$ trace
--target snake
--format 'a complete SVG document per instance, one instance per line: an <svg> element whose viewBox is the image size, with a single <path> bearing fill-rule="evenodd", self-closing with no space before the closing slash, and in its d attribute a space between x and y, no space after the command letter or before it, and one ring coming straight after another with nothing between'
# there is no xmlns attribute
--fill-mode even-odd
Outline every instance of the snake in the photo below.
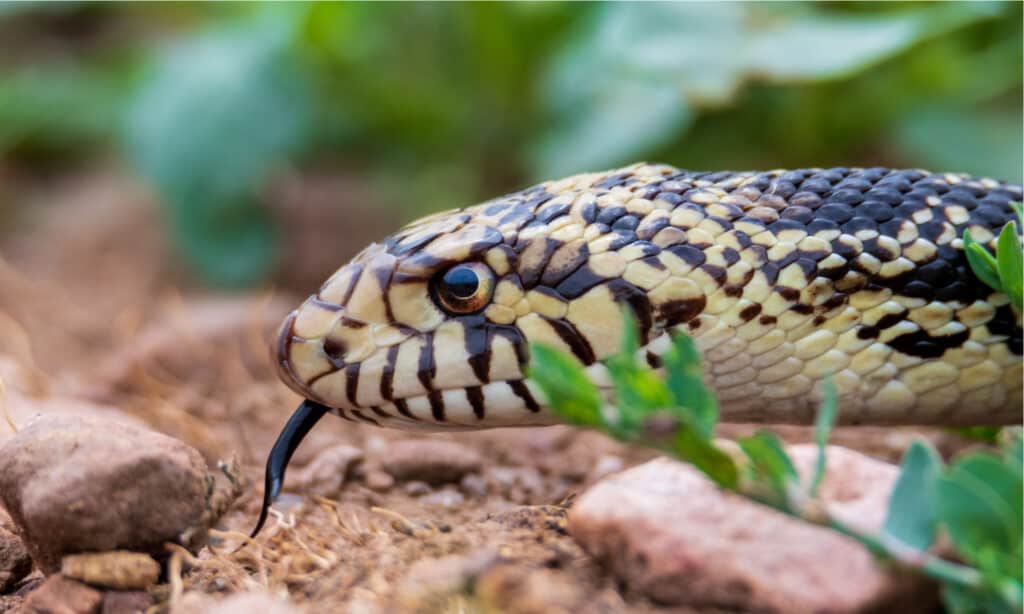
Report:
<svg viewBox="0 0 1024 614"><path fill-rule="evenodd" d="M1005 294L990 288L973 273L964 253L963 231L992 251L1001 228L1017 217L1011 204L1022 200L1022 185L965 174L882 168L811 168L798 170L693 172L662 164L641 164L549 181L473 206L434 214L414 222L356 255L283 321L274 350L280 379L305 399L279 436L268 461L261 526L297 443L326 412L352 422L415 430L449 430L557 424L539 388L526 376L531 344L547 344L576 357L595 386L610 396L613 383L603 361L619 351L625 306L635 315L641 347L637 357L656 370L678 331L691 336L701 353L707 385L716 393L724 421L803 424L812 423L829 375L838 395L840 423L854 425L963 425L1020 423L1022 410L1022 317Z"/></svg>

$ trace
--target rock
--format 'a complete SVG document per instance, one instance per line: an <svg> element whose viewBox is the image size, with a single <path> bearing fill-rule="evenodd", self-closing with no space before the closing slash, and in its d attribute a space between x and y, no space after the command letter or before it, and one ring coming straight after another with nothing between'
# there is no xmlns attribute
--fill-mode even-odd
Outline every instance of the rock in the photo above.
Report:
<svg viewBox="0 0 1024 614"><path fill-rule="evenodd" d="M154 604L154 597L145 591L109 591L104 593L101 607L100 614L141 614L145 612Z"/></svg>
<svg viewBox="0 0 1024 614"><path fill-rule="evenodd" d="M624 467L624 462L619 456L611 455L604 455L599 458L588 477L591 480L595 481L622 470Z"/></svg>
<svg viewBox="0 0 1024 614"><path fill-rule="evenodd" d="M54 574L29 594L19 610L19 614L92 614L98 611L102 600L102 594L98 591L74 580L66 578L59 574Z"/></svg>
<svg viewBox="0 0 1024 614"><path fill-rule="evenodd" d="M479 470L482 463L480 455L472 449L454 442L422 439L424 440L405 440L394 442L390 447L386 456L381 459L383 468L398 481L421 481L436 485L451 482L458 482L465 474Z"/></svg>
<svg viewBox="0 0 1024 614"><path fill-rule="evenodd" d="M33 397L11 394L8 401L11 418L19 429L27 427L30 422L43 415L67 417L91 417L113 421L139 428L146 428L145 422L114 407L81 399L55 396ZM15 434L3 420L0 424L0 445L14 438Z"/></svg>
<svg viewBox="0 0 1024 614"><path fill-rule="evenodd" d="M583 588L576 585L569 574L547 569L538 569L523 565L504 564L485 570L476 581L474 587L475 594L484 606L482 610L488 612L506 612L512 614L568 614L578 611L584 599Z"/></svg>
<svg viewBox="0 0 1024 614"><path fill-rule="evenodd" d="M180 604L171 610L171 614L295 614L298 610L286 600L261 592L237 593L221 600L202 593L192 592L185 595Z"/></svg>
<svg viewBox="0 0 1024 614"><path fill-rule="evenodd" d="M331 497L338 494L345 482L350 476L354 468L362 462L364 457L362 450L343 444L336 444L319 452L312 462L298 472L294 484L294 488L310 496L318 496Z"/></svg>
<svg viewBox="0 0 1024 614"><path fill-rule="evenodd" d="M378 492L385 492L392 488L395 482L394 478L389 474L383 471L377 470L368 471L365 477L365 483L368 489Z"/></svg>
<svg viewBox="0 0 1024 614"><path fill-rule="evenodd" d="M121 590L141 590L155 584L160 574L160 566L155 560L146 554L124 551L109 551L109 552L77 554L64 556L61 563L61 573L64 577L78 580L90 585Z"/></svg>
<svg viewBox="0 0 1024 614"><path fill-rule="evenodd" d="M861 545L830 530L812 526L720 490L691 467L668 459L660 458L602 480L583 495L569 512L569 532L583 547L632 588L664 604L774 612L832 612L925 610L937 600L934 586L918 578L884 570ZM877 528L884 518L887 500L899 470L894 466L837 446L828 448L828 471L820 492L833 514L866 527ZM803 445L788 448L795 464L805 477L814 464L815 446Z"/></svg>
<svg viewBox="0 0 1024 614"><path fill-rule="evenodd" d="M460 482L460 486L467 495L478 498L484 498L487 494L487 481L481 474L471 473L464 476Z"/></svg>
<svg viewBox="0 0 1024 614"><path fill-rule="evenodd" d="M446 487L424 496L420 500L421 505L441 507L450 509L460 506L464 501L464 497L460 492L449 487Z"/></svg>
<svg viewBox="0 0 1024 614"><path fill-rule="evenodd" d="M200 453L182 442L160 434L98 418L42 416L0 447L0 496L36 564L45 572L55 571L63 554L121 549L145 552L163 552L163 542L176 541L179 535L199 519L207 503L207 471Z"/></svg>
<svg viewBox="0 0 1024 614"><path fill-rule="evenodd" d="M417 497L429 494L433 491L430 486L426 482L418 481L410 481L403 486L403 492L408 495L413 497Z"/></svg>
<svg viewBox="0 0 1024 614"><path fill-rule="evenodd" d="M500 493L509 500L522 504L535 504L543 502L547 499L544 479L536 469L530 466L516 467L495 466L486 468L485 473L492 487L491 491Z"/></svg>
<svg viewBox="0 0 1024 614"><path fill-rule="evenodd" d="M0 526L0 594L7 592L32 571L32 561L23 543L15 534Z"/></svg>
<svg viewBox="0 0 1024 614"><path fill-rule="evenodd" d="M471 591L476 579L488 569L500 562L500 558L495 550L484 548L465 555L454 555L437 558L426 558L413 564L398 583L393 592L394 610L401 612L439 612L446 611L453 598L459 595L464 595Z"/></svg>

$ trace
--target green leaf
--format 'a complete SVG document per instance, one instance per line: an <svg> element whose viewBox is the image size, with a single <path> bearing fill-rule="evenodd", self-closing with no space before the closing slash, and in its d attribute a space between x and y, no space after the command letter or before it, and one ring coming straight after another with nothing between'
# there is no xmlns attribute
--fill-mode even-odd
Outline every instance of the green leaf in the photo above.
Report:
<svg viewBox="0 0 1024 614"><path fill-rule="evenodd" d="M664 381L657 373L638 362L637 355L639 344L637 325L630 309L624 305L620 314L623 320L623 336L621 350L605 362L614 385L617 419L612 425L612 432L616 437L625 438L636 436L647 418L657 412L668 409L672 406L672 397Z"/></svg>
<svg viewBox="0 0 1024 614"><path fill-rule="evenodd" d="M932 446L920 440L914 440L906 451L902 460L900 473L890 497L884 531L891 536L909 546L919 550L926 550L933 543L936 527L936 493L937 485L943 466L941 459Z"/></svg>
<svg viewBox="0 0 1024 614"><path fill-rule="evenodd" d="M1002 432L1006 438L1003 443L1002 447L1004 454L1004 461L1009 467L1020 475L1024 472L1024 432L1020 426L1006 428Z"/></svg>
<svg viewBox="0 0 1024 614"><path fill-rule="evenodd" d="M1012 222L1008 222L1003 228L998 238L997 245L997 256L999 277L1004 291L1019 311L1024 305L1024 261L1024 254L1018 234L1016 225Z"/></svg>
<svg viewBox="0 0 1024 614"><path fill-rule="evenodd" d="M1024 517L1024 487L1020 473L1009 467L1001 458L985 453L973 453L960 458L937 483L937 508L939 521L946 527L954 544L961 555L988 575L1005 576L1021 580L1022 532L1021 524Z"/></svg>
<svg viewBox="0 0 1024 614"><path fill-rule="evenodd" d="M1002 597L998 592L989 587L984 587L973 590L956 584L948 583L943 586L942 597L944 606L950 614L1019 614L1021 610L1020 605L1015 606Z"/></svg>
<svg viewBox="0 0 1024 614"><path fill-rule="evenodd" d="M701 357L694 341L687 335L681 333L674 336L672 346L663 357L663 361L669 390L677 407L698 436L709 442L713 436L719 413L716 397L703 382Z"/></svg>
<svg viewBox="0 0 1024 614"><path fill-rule="evenodd" d="M597 427L605 425L601 414L602 398L597 388L587 376L581 364L574 358L544 344L531 344L531 361L527 369L527 376L538 385L549 402L551 410L568 423L582 426Z"/></svg>
<svg viewBox="0 0 1024 614"><path fill-rule="evenodd" d="M824 380L824 397L822 405L817 415L815 425L815 440L818 449L816 459L815 470L810 484L809 493L812 497L816 496L820 484L824 477L826 469L826 451L828 440L837 417L838 409L838 397L832 374L827 373Z"/></svg>
<svg viewBox="0 0 1024 614"><path fill-rule="evenodd" d="M292 158L309 136L309 91L291 47L298 10L290 11L272 6L242 23L206 32L171 48L159 61L131 105L126 138L128 150L136 166L155 187L162 205L166 207L178 247L189 264L209 281L219 285L242 286L260 282L273 268L277 255L276 229L261 195L269 176Z"/></svg>
<svg viewBox="0 0 1024 614"><path fill-rule="evenodd" d="M762 430L752 436L740 439L738 443L752 463L752 478L758 483L768 487L776 497L775 504L781 504L788 500L788 490L790 484L798 480L798 475L791 461L777 436L773 432Z"/></svg>
<svg viewBox="0 0 1024 614"><path fill-rule="evenodd" d="M1017 203L1011 202L1010 204L1017 216L1019 225L1024 229L1024 203L1016 202Z"/></svg>
<svg viewBox="0 0 1024 614"><path fill-rule="evenodd" d="M964 250L967 259L972 271L978 279L996 291L1002 291L1002 286L999 278L997 261L983 246L974 241L969 231L965 229L963 234Z"/></svg>
<svg viewBox="0 0 1024 614"><path fill-rule="evenodd" d="M732 458L720 450L693 429L684 427L679 428L672 443L672 451L680 458L689 462L722 488L729 490L735 490L738 485L738 470Z"/></svg>

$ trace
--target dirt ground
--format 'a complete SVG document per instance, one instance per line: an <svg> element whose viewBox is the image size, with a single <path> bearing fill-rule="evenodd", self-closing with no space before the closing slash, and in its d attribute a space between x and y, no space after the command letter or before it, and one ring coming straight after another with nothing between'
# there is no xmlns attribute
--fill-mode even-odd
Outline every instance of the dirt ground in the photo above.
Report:
<svg viewBox="0 0 1024 614"><path fill-rule="evenodd" d="M116 170L101 168L66 177L28 177L0 170L0 367L14 416L41 411L121 412L196 446L211 463L237 456L251 485L221 522L212 545L194 557L179 553L167 579L156 591L159 605L200 612L209 599L245 590L284 595L305 611L540 612L674 612L624 588L581 550L565 530L566 511L575 496L600 477L651 458L647 452L628 449L600 435L561 427L434 435L396 432L326 417L295 455L285 490L268 525L255 541L240 549L258 514L265 455L299 399L277 380L269 362L268 337L274 326L317 282L364 245L366 236L381 236L396 225L393 216L369 205L332 214L299 214L313 202L354 202L344 178L294 178L276 194L292 253L276 288L236 295L213 294L189 283L172 256L148 196ZM380 467L415 439L441 440L479 460L464 476L449 483L390 480ZM840 429L834 441L891 460L898 456L914 432L900 429ZM343 485L326 491L302 470L323 452L345 443L365 457L348 469ZM0 612L10 610L41 579L37 572L12 595L0 597ZM964 445L956 436L937 431L926 433L947 453ZM808 441L807 429L788 427L781 432L790 441ZM358 229L340 222L342 214L361 220ZM730 435L751 429L742 425L724 428ZM348 228L346 237L323 228Z"/></svg>

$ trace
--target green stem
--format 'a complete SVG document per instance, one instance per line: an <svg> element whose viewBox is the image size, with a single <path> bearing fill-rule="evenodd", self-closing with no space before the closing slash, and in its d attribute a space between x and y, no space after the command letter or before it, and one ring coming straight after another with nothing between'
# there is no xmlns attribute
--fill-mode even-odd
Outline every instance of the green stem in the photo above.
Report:
<svg viewBox="0 0 1024 614"><path fill-rule="evenodd" d="M940 581L958 585L968 588L980 588L984 581L981 573L970 567L951 562L926 551L916 550L883 534L876 534L865 532L850 526L829 515L826 526L859 542L873 552L902 566L913 569Z"/></svg>

